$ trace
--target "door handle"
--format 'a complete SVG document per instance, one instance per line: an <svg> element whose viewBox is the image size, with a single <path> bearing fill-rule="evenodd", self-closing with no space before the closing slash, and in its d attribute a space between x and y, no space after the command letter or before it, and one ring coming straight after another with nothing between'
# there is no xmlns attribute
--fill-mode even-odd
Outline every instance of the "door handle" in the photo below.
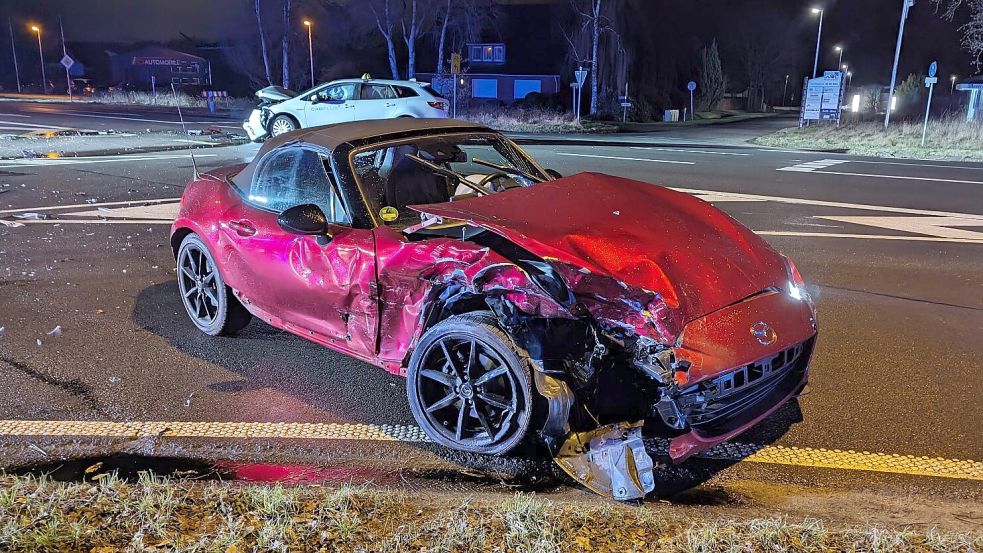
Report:
<svg viewBox="0 0 983 553"><path fill-rule="evenodd" d="M257 231L254 225L249 221L244 219L242 220L232 221L228 223L228 226L241 236L246 237L255 235Z"/></svg>
<svg viewBox="0 0 983 553"><path fill-rule="evenodd" d="M398 104L394 103L386 103L386 107L394 107Z"/></svg>

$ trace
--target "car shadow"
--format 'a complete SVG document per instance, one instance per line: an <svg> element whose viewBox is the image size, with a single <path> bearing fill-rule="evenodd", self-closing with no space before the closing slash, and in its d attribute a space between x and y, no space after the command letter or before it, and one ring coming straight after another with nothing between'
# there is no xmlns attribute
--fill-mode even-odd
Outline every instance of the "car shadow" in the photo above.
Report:
<svg viewBox="0 0 983 553"><path fill-rule="evenodd" d="M207 384L209 390L224 394L233 394L271 388L335 419L362 423L416 425L405 396L405 379L274 328L255 319L235 337L209 337L197 330L188 319L177 293L175 283L170 281L145 288L137 295L132 314L133 321L142 328L166 341L173 348L192 358L212 364L238 376L234 379ZM495 457L459 452L428 443L410 443L460 467L463 473L487 473L514 489L547 491L575 484L549 457L544 448L528 447L509 456ZM693 490L740 460L735 458L717 459L694 458L680 465L673 465L666 456L664 439L661 446L648 444L655 464L656 488L654 498L687 503L720 502L719 494L694 494ZM802 418L797 402L792 400L780 410L739 438L740 442L763 446L774 442Z"/></svg>

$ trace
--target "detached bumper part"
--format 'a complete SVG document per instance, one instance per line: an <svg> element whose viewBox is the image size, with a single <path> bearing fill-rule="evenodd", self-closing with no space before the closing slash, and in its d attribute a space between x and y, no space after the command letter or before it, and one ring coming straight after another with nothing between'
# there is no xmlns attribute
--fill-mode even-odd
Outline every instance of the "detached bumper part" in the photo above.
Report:
<svg viewBox="0 0 983 553"><path fill-rule="evenodd" d="M642 421L635 423L622 423L601 427L592 431L570 434L562 445L554 460L565 472L584 486L601 495L609 496L620 501L639 499L655 489L652 459L645 450L641 433Z"/></svg>

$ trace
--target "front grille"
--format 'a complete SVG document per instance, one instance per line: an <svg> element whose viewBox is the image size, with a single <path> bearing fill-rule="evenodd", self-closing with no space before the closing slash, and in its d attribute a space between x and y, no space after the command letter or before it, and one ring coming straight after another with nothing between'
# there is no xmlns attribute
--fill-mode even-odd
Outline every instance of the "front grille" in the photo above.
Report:
<svg viewBox="0 0 983 553"><path fill-rule="evenodd" d="M742 426L758 417L794 391L802 381L808 366L814 338L782 351L773 356L742 367L703 383L679 396L677 402L691 428L706 436L720 435Z"/></svg>

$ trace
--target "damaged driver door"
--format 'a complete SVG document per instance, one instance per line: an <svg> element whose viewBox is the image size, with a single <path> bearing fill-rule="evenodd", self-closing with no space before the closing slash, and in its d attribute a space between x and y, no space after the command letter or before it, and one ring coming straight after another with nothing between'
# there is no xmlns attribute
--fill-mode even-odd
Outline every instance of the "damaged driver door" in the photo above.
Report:
<svg viewBox="0 0 983 553"><path fill-rule="evenodd" d="M300 147L287 147L272 151L256 172L245 201L227 210L223 223L232 244L228 262L237 266L245 284L240 292L246 304L265 312L274 325L330 347L365 356L374 352L378 317L375 275L375 254L371 230L352 228L350 216L330 177L323 157L315 151ZM279 214L293 206L313 204L319 207L328 220L329 234L322 236L298 235L281 228L277 221Z"/></svg>

